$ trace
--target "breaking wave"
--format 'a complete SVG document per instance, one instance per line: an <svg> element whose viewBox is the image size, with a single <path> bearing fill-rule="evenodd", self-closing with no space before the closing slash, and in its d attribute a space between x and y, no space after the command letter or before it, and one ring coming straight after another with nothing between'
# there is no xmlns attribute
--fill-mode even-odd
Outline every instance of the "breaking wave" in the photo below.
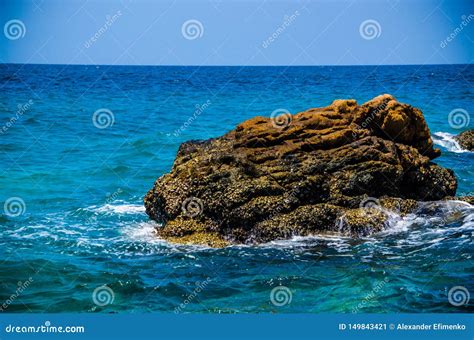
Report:
<svg viewBox="0 0 474 340"><path fill-rule="evenodd" d="M432 139L435 144L440 146L451 152L458 153L460 153L471 152L469 151L461 148L461 147L455 138L455 135L445 132L437 132L432 135Z"/></svg>

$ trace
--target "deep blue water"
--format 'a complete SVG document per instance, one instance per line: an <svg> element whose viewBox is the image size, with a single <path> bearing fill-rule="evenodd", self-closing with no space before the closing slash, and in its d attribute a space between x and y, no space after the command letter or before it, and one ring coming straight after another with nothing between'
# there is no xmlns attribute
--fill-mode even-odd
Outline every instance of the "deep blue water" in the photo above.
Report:
<svg viewBox="0 0 474 340"><path fill-rule="evenodd" d="M205 139L222 135L244 120L257 115L269 116L275 109L284 108L293 113L329 104L336 98L353 98L362 103L382 93L391 93L399 100L421 108L433 134L438 133L437 141L446 146L437 162L454 170L459 180L458 195L471 193L474 179L473 153L457 151L450 135L473 127L474 119L457 130L449 125L448 115L454 108L474 113L474 67L470 65L433 66L304 67L160 67L0 65L0 209L0 301L7 312L115 312L174 311L179 305L182 312L461 312L474 311L473 207L462 203L448 202L404 218L393 216L393 225L386 231L371 238L356 240L344 238L308 238L277 242L256 247L232 247L221 249L172 245L158 239L153 233L156 224L148 219L142 204L143 196L157 177L169 171L180 143L190 139ZM448 302L449 290L458 285L470 291L471 299L460 307ZM108 109L113 115L113 125L100 129L106 120L93 121L93 114L100 109ZM277 286L284 286L275 297L277 304L272 303L271 292ZM286 298L284 306L278 306L278 298Z"/></svg>

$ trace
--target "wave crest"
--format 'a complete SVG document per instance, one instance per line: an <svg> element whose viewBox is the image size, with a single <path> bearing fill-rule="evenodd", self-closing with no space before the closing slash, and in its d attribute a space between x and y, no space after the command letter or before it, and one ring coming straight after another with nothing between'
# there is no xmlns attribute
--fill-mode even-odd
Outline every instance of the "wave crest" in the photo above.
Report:
<svg viewBox="0 0 474 340"><path fill-rule="evenodd" d="M122 204L112 204L108 203L100 206L93 205L86 208L85 210L90 211L95 213L112 214L141 214L145 212L145 208L143 204L130 204L126 203Z"/></svg>
<svg viewBox="0 0 474 340"><path fill-rule="evenodd" d="M445 132L437 132L432 135L432 139L435 144L440 146L446 149L451 152L457 153L461 153L470 152L469 150L466 150L462 148L455 138L455 135Z"/></svg>

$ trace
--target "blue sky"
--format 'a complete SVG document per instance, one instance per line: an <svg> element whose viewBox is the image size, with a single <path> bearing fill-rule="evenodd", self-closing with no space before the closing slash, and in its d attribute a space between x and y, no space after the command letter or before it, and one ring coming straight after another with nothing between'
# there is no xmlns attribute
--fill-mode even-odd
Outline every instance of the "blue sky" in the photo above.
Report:
<svg viewBox="0 0 474 340"><path fill-rule="evenodd" d="M472 63L474 59L474 0L448 0L308 1L167 1L123 0L119 1L101 0L51 0L0 0L0 22L3 29L0 38L0 63L27 63L137 65L324 65ZM5 33L10 20L20 20L20 36ZM192 20L189 33L183 33L183 24ZM451 35L450 41L445 40Z"/></svg>

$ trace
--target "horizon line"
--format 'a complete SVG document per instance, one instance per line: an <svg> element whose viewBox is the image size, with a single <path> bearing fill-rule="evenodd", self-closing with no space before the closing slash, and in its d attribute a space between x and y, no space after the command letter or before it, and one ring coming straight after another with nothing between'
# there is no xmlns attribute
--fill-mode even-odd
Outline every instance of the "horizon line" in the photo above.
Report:
<svg viewBox="0 0 474 340"><path fill-rule="evenodd" d="M473 63L457 63L413 64L342 64L331 64L309 65L289 65L285 64L277 65L234 65L224 64L200 65L194 64L186 65L164 64L86 64L50 63L22 63L18 62L6 63L1 62L0 65L34 65L65 66L100 66L109 67L113 66L122 67L361 67L374 66L378 67L383 66L436 66L459 65L473 65Z"/></svg>

